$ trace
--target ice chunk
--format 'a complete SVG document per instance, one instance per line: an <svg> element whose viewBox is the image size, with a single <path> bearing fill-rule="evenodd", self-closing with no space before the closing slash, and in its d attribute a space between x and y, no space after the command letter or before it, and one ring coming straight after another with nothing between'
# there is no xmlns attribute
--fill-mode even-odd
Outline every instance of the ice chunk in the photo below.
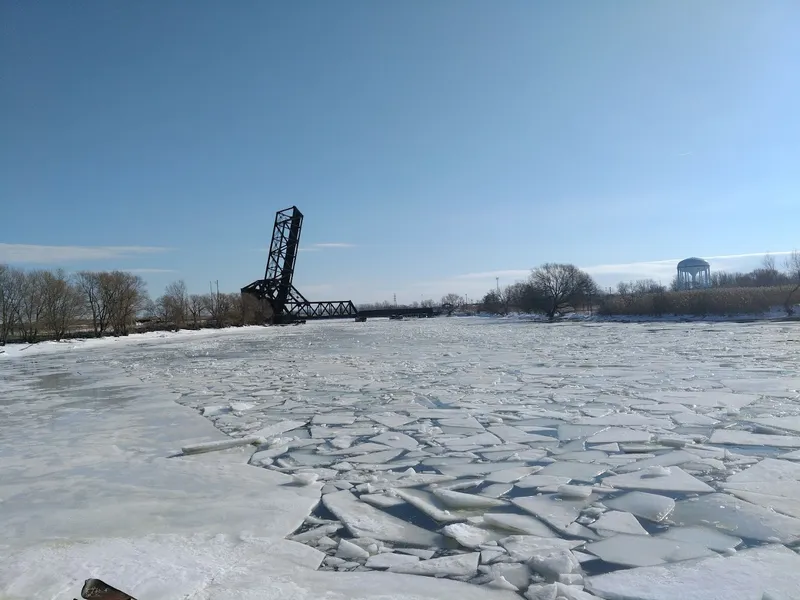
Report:
<svg viewBox="0 0 800 600"><path fill-rule="evenodd" d="M587 482L593 482L597 476L607 471L607 467L604 465L567 461L560 461L546 466L536 474L543 476L551 476L566 477L572 480Z"/></svg>
<svg viewBox="0 0 800 600"><path fill-rule="evenodd" d="M515 586L502 576L495 576L489 583L485 584L488 587L504 590L512 591L517 592L520 588Z"/></svg>
<svg viewBox="0 0 800 600"><path fill-rule="evenodd" d="M183 454L196 454L222 450L248 445L263 443L263 438L256 436L249 436L241 438L232 438L224 440L194 444L185 446L181 448Z"/></svg>
<svg viewBox="0 0 800 600"><path fill-rule="evenodd" d="M446 489L437 488L433 490L433 494L446 506L456 509L484 509L505 506L507 502L479 495L463 493Z"/></svg>
<svg viewBox="0 0 800 600"><path fill-rule="evenodd" d="M350 425L354 423L356 419L353 413L329 413L325 414L315 414L311 422L314 425Z"/></svg>
<svg viewBox="0 0 800 600"><path fill-rule="evenodd" d="M319 477L318 473L306 472L302 472L292 475L292 482L296 485L306 486L311 485L315 483Z"/></svg>
<svg viewBox="0 0 800 600"><path fill-rule="evenodd" d="M572 540L567 540L559 538L546 538L528 535L515 535L504 538L499 541L500 545L506 549L513 560L522 562L530 560L533 556L560 550L570 550L582 545L585 542Z"/></svg>
<svg viewBox="0 0 800 600"><path fill-rule="evenodd" d="M479 562L480 553L470 553L443 557L414 563L394 565L388 569L391 572L430 576L472 576L476 574Z"/></svg>
<svg viewBox="0 0 800 600"><path fill-rule="evenodd" d="M359 498L362 501L377 507L380 508L389 508L405 504L405 501L401 498L390 496L383 494L361 494Z"/></svg>
<svg viewBox="0 0 800 600"><path fill-rule="evenodd" d="M345 435L334 438L329 442L334 447L338 449L344 449L348 448L352 445L353 439L351 436Z"/></svg>
<svg viewBox="0 0 800 600"><path fill-rule="evenodd" d="M491 540L496 540L503 536L488 530L479 528L465 523L454 523L444 527L442 531L445 535L456 540L461 545L467 548L475 548Z"/></svg>
<svg viewBox="0 0 800 600"><path fill-rule="evenodd" d="M670 416L678 425L687 426L715 426L719 421L708 416L699 414L692 412L685 412L681 413L677 413Z"/></svg>
<svg viewBox="0 0 800 600"><path fill-rule="evenodd" d="M406 554L390 553L382 553L371 557L367 561L365 566L369 568L378 569L387 569L399 565L414 563L418 562L420 560L418 556Z"/></svg>
<svg viewBox="0 0 800 600"><path fill-rule="evenodd" d="M741 472L729 477L723 486L726 491L752 503L767 507L791 516L800 517L800 464L778 459L766 458L759 463Z"/></svg>
<svg viewBox="0 0 800 600"><path fill-rule="evenodd" d="M674 427L673 423L669 420L641 414L629 413L614 413L605 416L583 419L576 423L583 425L618 426L642 426L659 428L664 429L670 429Z"/></svg>
<svg viewBox="0 0 800 600"><path fill-rule="evenodd" d="M337 523L326 524L295 535L290 537L291 540L303 543L312 543L322 538L331 535L343 527Z"/></svg>
<svg viewBox="0 0 800 600"><path fill-rule="evenodd" d="M565 424L558 426L558 439L563 442L590 437L608 428L602 426L580 425Z"/></svg>
<svg viewBox="0 0 800 600"><path fill-rule="evenodd" d="M322 503L345 525L352 535L359 537L370 537L378 540L402 543L414 546L428 547L441 545L443 539L439 535L392 516L382 511L360 501L350 491L342 491L323 496Z"/></svg>
<svg viewBox="0 0 800 600"><path fill-rule="evenodd" d="M387 463L404 452L400 449L395 449L393 450L388 450L366 454L364 454L348 458L348 461L352 463L363 463L376 464Z"/></svg>
<svg viewBox="0 0 800 600"><path fill-rule="evenodd" d="M397 548L396 551L400 553L412 555L422 559L427 560L431 558L435 555L435 551L431 550L416 548Z"/></svg>
<svg viewBox="0 0 800 600"><path fill-rule="evenodd" d="M560 497L565 498L588 498L593 492L593 488L590 486L583 486L563 484L557 487L557 492Z"/></svg>
<svg viewBox="0 0 800 600"><path fill-rule="evenodd" d="M481 556L480 561L482 564L486 564L490 563L497 558L506 554L504 550L500 548L496 549L486 550L481 550Z"/></svg>
<svg viewBox="0 0 800 600"><path fill-rule="evenodd" d="M613 572L589 578L586 582L587 589L610 600L626 600L634 598L640 600L762 600L769 597L788 600L800 597L800 587L797 576L800 566L800 556L782 546L772 545L742 551L730 557L717 556L696 561Z"/></svg>
<svg viewBox="0 0 800 600"><path fill-rule="evenodd" d="M587 443L596 444L602 444L612 442L625 442L644 443L649 442L652 438L652 434L648 432L626 428L618 427L612 427L599 432L588 438Z"/></svg>
<svg viewBox="0 0 800 600"><path fill-rule="evenodd" d="M662 476L654 476L646 471L641 471L607 477L603 480L604 484L621 489L629 489L680 492L688 493L695 492L714 492L713 488L685 472L679 467L671 467L669 474Z"/></svg>
<svg viewBox="0 0 800 600"><path fill-rule="evenodd" d="M615 470L619 473L625 473L639 471L654 466L676 466L688 462L697 460L697 455L683 450L676 450L664 453L654 457L636 461L632 463L622 466Z"/></svg>
<svg viewBox="0 0 800 600"><path fill-rule="evenodd" d="M537 434L527 433L515 427L507 425L497 425L488 428L488 431L500 438L505 442L527 443L534 442L553 442L554 438L547 436Z"/></svg>
<svg viewBox="0 0 800 600"><path fill-rule="evenodd" d="M474 511L466 513L464 512L452 512L435 496L431 493L422 490L414 489L398 489L394 491L399 497L426 514L436 521L442 523L448 523L464 521L469 515L480 514Z"/></svg>
<svg viewBox="0 0 800 600"><path fill-rule="evenodd" d="M470 416L456 418L440 419L438 423L442 426L482 430L485 428L474 417Z"/></svg>
<svg viewBox="0 0 800 600"><path fill-rule="evenodd" d="M524 589L529 585L531 575L530 570L527 565L516 563L497 563L491 566L491 574L496 578L501 578L506 580L519 589Z"/></svg>
<svg viewBox="0 0 800 600"><path fill-rule="evenodd" d="M496 471L489 473L485 478L486 481L493 483L511 483L520 479L540 469L542 467L534 466L532 467L521 467Z"/></svg>
<svg viewBox="0 0 800 600"><path fill-rule="evenodd" d="M370 414L369 418L389 428L398 428L417 420L416 417L405 416L394 413L381 413L379 414Z"/></svg>
<svg viewBox="0 0 800 600"><path fill-rule="evenodd" d="M360 559L367 559L371 555L366 550L345 539L341 539L337 548L336 557L347 560Z"/></svg>
<svg viewBox="0 0 800 600"><path fill-rule="evenodd" d="M503 529L511 532L542 537L555 537L555 532L542 522L536 518L526 515L521 515L510 513L484 513L484 520L487 525Z"/></svg>
<svg viewBox="0 0 800 600"><path fill-rule="evenodd" d="M570 483L571 479L568 477L549 475L541 475L537 473L526 477L516 482L515 486L521 489L535 488L549 486L557 486Z"/></svg>
<svg viewBox="0 0 800 600"><path fill-rule="evenodd" d="M457 437L441 439L441 443L447 447L480 446L490 446L502 443L500 439L494 435L488 432L482 433L466 437Z"/></svg>
<svg viewBox="0 0 800 600"><path fill-rule="evenodd" d="M671 498L665 496L636 491L632 491L616 498L604 500L604 504L608 507L616 510L629 512L634 515L655 522L661 522L671 513L675 506L675 501Z"/></svg>
<svg viewBox="0 0 800 600"><path fill-rule="evenodd" d="M563 574L572 574L581 572L580 563L570 550L562 549L558 549L550 552L534 554L531 558L528 563L532 569L550 581L555 581Z"/></svg>
<svg viewBox="0 0 800 600"><path fill-rule="evenodd" d="M758 418L752 419L752 422L771 427L800 433L800 416L785 416L781 417L776 417Z"/></svg>
<svg viewBox="0 0 800 600"><path fill-rule="evenodd" d="M705 546L718 552L723 552L734 549L742 543L742 539L734 536L728 535L718 530L706 527L696 526L690 527L673 527L656 536L674 540L691 542Z"/></svg>
<svg viewBox="0 0 800 600"><path fill-rule="evenodd" d="M532 514L558 531L563 531L579 517L581 508L589 504L590 500L565 500L559 499L553 495L540 495L542 496L512 498L512 502L519 507Z"/></svg>
<svg viewBox="0 0 800 600"><path fill-rule="evenodd" d="M202 415L208 418L225 414L230 413L232 409L228 406L221 405L217 406L211 406L203 407L201 410Z"/></svg>
<svg viewBox="0 0 800 600"><path fill-rule="evenodd" d="M557 600L558 588L554 582L550 584L543 585L535 584L530 586L525 594L525 598L529 600Z"/></svg>
<svg viewBox="0 0 800 600"><path fill-rule="evenodd" d="M410 450L415 450L418 446L418 442L413 438L400 432L387 432L370 439L371 442L384 444L389 447Z"/></svg>
<svg viewBox="0 0 800 600"><path fill-rule="evenodd" d="M800 448L800 437L794 436L789 436L765 434L759 434L738 430L725 430L717 429L712 435L709 443L743 446L767 446L783 448Z"/></svg>
<svg viewBox="0 0 800 600"><path fill-rule="evenodd" d="M253 435L257 437L270 438L285 432L291 431L306 426L307 421L293 420L285 420L268 426L256 431Z"/></svg>
<svg viewBox="0 0 800 600"><path fill-rule="evenodd" d="M589 526L600 534L604 536L614 535L618 533L622 533L634 535L649 535L636 518L630 513L611 510L601 515L598 520Z"/></svg>
<svg viewBox="0 0 800 600"><path fill-rule="evenodd" d="M597 542L589 543L585 548L586 552L593 554L607 562L624 566L635 567L658 565L667 562L674 562L712 555L713 551L702 545L676 541L652 536L618 534L613 537Z"/></svg>
<svg viewBox="0 0 800 600"><path fill-rule="evenodd" d="M522 462L512 462L508 461L500 463L487 463L452 464L437 466L436 468L440 473L455 477L469 477L479 475L485 475L492 472L504 470L510 468L517 468L527 466Z"/></svg>
<svg viewBox="0 0 800 600"><path fill-rule="evenodd" d="M514 488L513 484L493 484L486 486L482 491L478 492L480 496L481 495L492 498L498 498L504 495Z"/></svg>
<svg viewBox="0 0 800 600"><path fill-rule="evenodd" d="M746 394L740 394L723 391L713 390L708 391L674 391L651 393L650 397L661 402L676 403L691 406L699 406L713 408L724 408L731 407L740 409L757 400L757 396Z"/></svg>
<svg viewBox="0 0 800 600"><path fill-rule="evenodd" d="M777 540L787 545L791 545L800 541L800 519L792 518L754 504L740 500L727 494L715 493L695 499L683 500L676 503L671 519L676 525L701 525L712 524L723 531L740 537L763 541Z"/></svg>

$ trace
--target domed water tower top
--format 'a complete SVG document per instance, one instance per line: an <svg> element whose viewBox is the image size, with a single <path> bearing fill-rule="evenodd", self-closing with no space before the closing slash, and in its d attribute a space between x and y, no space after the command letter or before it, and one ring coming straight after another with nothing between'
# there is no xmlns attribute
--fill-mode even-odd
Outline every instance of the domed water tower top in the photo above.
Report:
<svg viewBox="0 0 800 600"><path fill-rule="evenodd" d="M701 268L710 267L710 263L703 259L696 257L691 257L680 261L677 265L679 269L690 268Z"/></svg>

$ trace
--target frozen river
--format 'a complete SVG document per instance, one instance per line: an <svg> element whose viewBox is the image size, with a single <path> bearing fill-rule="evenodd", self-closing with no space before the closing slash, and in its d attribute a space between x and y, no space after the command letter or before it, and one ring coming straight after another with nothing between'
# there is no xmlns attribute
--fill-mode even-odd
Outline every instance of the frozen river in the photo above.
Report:
<svg viewBox="0 0 800 600"><path fill-rule="evenodd" d="M800 542L800 325L789 323L719 324L537 324L500 320L444 318L435 320L315 323L297 327L242 330L89 343L79 349L57 345L0 360L0 470L11 475L0 482L0 524L15 565L52 556L52 541L91 538L123 544L122 557L141 556L136 527L173 537L146 542L164 548L190 535L211 534L231 557L237 543L218 535L287 538L266 554L301 556L299 568L317 570L307 598L340 589L344 597L370 597L372 581L436 582L436 590L402 583L394 596L445 597L479 592L476 597L564 598L750 600L799 598ZM226 439L224 434L256 443L223 452L169 459L182 445ZM0 566L0 582L13 599L41 580L35 568L23 578ZM59 545L62 565L93 565L98 552ZM161 598L157 581L132 590L139 567L122 581L139 600ZM228 598L207 585L190 598ZM48 598L72 598L75 591L53 587ZM115 502L125 496L125 527ZM241 575L253 591L266 584ZM469 585L420 577L427 575L462 581ZM256 485L275 492L253 496ZM178 509L182 495L191 514Z"/></svg>

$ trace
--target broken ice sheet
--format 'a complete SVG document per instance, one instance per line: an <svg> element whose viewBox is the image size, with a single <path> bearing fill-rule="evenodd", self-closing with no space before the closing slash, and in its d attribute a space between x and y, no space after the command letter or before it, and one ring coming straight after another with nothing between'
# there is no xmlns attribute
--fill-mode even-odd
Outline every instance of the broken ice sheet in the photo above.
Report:
<svg viewBox="0 0 800 600"><path fill-rule="evenodd" d="M675 506L675 501L670 497L644 492L632 491L615 498L605 500L604 503L607 507L617 510L629 512L634 515L655 522L661 522L671 513Z"/></svg>
<svg viewBox="0 0 800 600"><path fill-rule="evenodd" d="M530 560L532 556L559 550L570 550L583 545L584 541L567 540L559 538L546 538L529 535L513 535L500 540L499 543L509 554L513 560L522 562Z"/></svg>
<svg viewBox="0 0 800 600"><path fill-rule="evenodd" d="M326 508L339 518L352 535L359 537L369 537L377 540L401 543L413 546L429 547L442 545L442 539L440 535L424 529L402 520L360 501L348 490L324 495L322 501Z"/></svg>
<svg viewBox="0 0 800 600"><path fill-rule="evenodd" d="M463 493L449 489L435 488L433 493L443 504L450 508L458 510L468 510L493 508L508 505L505 501L478 495Z"/></svg>
<svg viewBox="0 0 800 600"><path fill-rule="evenodd" d="M619 534L598 542L593 542L586 545L585 551L595 555L607 562L628 567L639 567L656 565L668 562L674 562L707 556L715 554L713 551L702 545L643 535Z"/></svg>
<svg viewBox="0 0 800 600"><path fill-rule="evenodd" d="M763 506L793 517L800 517L800 464L781 459L766 458L757 464L728 478L723 485L724 489L732 494L749 502Z"/></svg>
<svg viewBox="0 0 800 600"><path fill-rule="evenodd" d="M389 569L390 572L420 575L437 577L440 576L471 576L477 573L480 553L471 553L469 554L462 554L421 561L412 563L392 565Z"/></svg>
<svg viewBox="0 0 800 600"><path fill-rule="evenodd" d="M418 445L417 441L413 438L402 433L396 432L387 432L370 439L370 442L379 443L394 448L410 450L416 449Z"/></svg>
<svg viewBox="0 0 800 600"><path fill-rule="evenodd" d="M707 527L697 526L692 526L688 527L672 527L656 536L669 539L690 542L702 545L718 552L725 552L734 549L742 543L742 539L731 535L726 534L719 530Z"/></svg>
<svg viewBox="0 0 800 600"><path fill-rule="evenodd" d="M492 483L511 483L541 469L539 466L533 466L531 467L521 467L509 469L504 469L492 472L485 476L485 480Z"/></svg>
<svg viewBox="0 0 800 600"><path fill-rule="evenodd" d="M634 599L639 600L787 600L800 597L800 586L796 575L800 569L800 556L781 546L773 545L744 550L733 556L716 556L695 561L612 572L588 578L585 583L588 590L610 600Z"/></svg>
<svg viewBox="0 0 800 600"><path fill-rule="evenodd" d="M553 476L566 477L573 480L591 483L599 475L607 471L606 465L599 465L595 463L585 463L569 461L559 461L546 466L536 473L541 476Z"/></svg>
<svg viewBox="0 0 800 600"><path fill-rule="evenodd" d="M595 522L590 524L589 527L601 535L607 537L621 533L635 535L649 535L632 513L611 510L602 514Z"/></svg>
<svg viewBox="0 0 800 600"><path fill-rule="evenodd" d="M580 516L580 511L591 503L591 499L561 499L554 494L513 498L512 502L520 508L536 517L558 531L564 532L568 526Z"/></svg>
<svg viewBox="0 0 800 600"><path fill-rule="evenodd" d="M481 510L467 510L461 511L451 510L436 496L429 492L417 489L409 488L403 489L396 489L395 492L398 496L439 523L449 523L465 521L468 516L480 515L483 511Z"/></svg>
<svg viewBox="0 0 800 600"><path fill-rule="evenodd" d="M800 448L800 437L794 436L789 436L765 434L758 434L740 430L725 430L719 429L714 431L709 443L714 444L720 444L744 446L769 446L783 448Z"/></svg>
<svg viewBox="0 0 800 600"><path fill-rule="evenodd" d="M532 516L510 513L485 513L483 516L485 524L489 526L502 529L517 534L531 535L541 537L556 537L556 533L541 521Z"/></svg>
<svg viewBox="0 0 800 600"><path fill-rule="evenodd" d="M788 545L796 544L800 539L800 519L783 515L757 505L740 500L730 495L720 493L716 493L677 502L670 519L677 525L710 525L732 535L765 542L776 540Z"/></svg>
<svg viewBox="0 0 800 600"><path fill-rule="evenodd" d="M628 428L618 427L612 427L594 434L585 441L590 444L603 444L613 442L622 443L620 442L647 443L652 439L652 434L646 431L637 430Z"/></svg>
<svg viewBox="0 0 800 600"><path fill-rule="evenodd" d="M444 527L441 532L446 536L454 539L463 547L473 549L492 540L497 540L505 536L504 534L481 528L465 523L454 523Z"/></svg>
<svg viewBox="0 0 800 600"><path fill-rule="evenodd" d="M628 489L691 493L714 492L713 488L685 472L679 467L667 467L665 471L657 473L652 472L648 469L631 473L607 477L602 480L605 485L621 489ZM651 467L652 470L660 467Z"/></svg>

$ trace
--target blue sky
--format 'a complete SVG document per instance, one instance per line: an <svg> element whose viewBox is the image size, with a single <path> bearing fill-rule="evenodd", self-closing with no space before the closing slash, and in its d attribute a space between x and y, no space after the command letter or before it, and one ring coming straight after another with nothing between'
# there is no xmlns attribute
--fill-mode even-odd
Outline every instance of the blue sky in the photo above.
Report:
<svg viewBox="0 0 800 600"><path fill-rule="evenodd" d="M544 261L572 262L591 271L603 285L646 276L669 280L676 260L691 255L711 257L713 268L752 269L763 252L784 253L800 246L800 4L795 0L651 0L549 2L446 0L308 2L146 0L138 2L53 2L3 2L0 19L0 260L30 268L131 269L141 273L156 296L170 280L184 278L191 291L206 291L210 279L231 292L262 276L274 212L295 204L306 214L295 283L311 299L414 300L454 291L476 298L496 283L510 283Z"/></svg>

